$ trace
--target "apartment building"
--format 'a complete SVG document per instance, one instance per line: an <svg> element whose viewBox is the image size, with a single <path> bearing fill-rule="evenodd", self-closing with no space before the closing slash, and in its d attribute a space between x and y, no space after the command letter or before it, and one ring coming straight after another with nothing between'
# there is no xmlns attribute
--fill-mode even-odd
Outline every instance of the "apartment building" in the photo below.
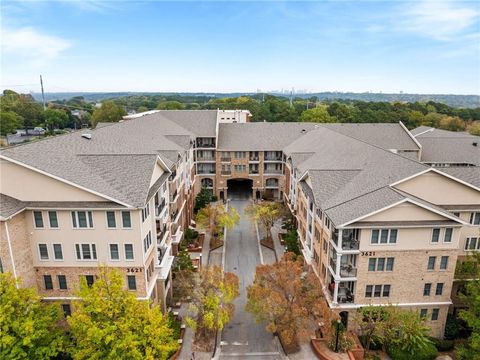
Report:
<svg viewBox="0 0 480 360"><path fill-rule="evenodd" d="M434 336L442 336L447 313L452 309L452 299L461 283L455 280L455 268L458 260L480 249L480 168L468 147L452 166L433 167L432 153L450 151L448 140L440 147L438 140L427 144L417 129L411 133L401 124L331 124L250 122L249 111L154 111L127 117L120 123L98 125L96 130L73 133L0 151L1 234L0 259L3 271L11 270L29 286L36 286L46 300L58 300L67 305L81 276L93 282L98 263L120 269L125 275L125 287L136 292L138 299L151 299L165 307L171 293L171 267L184 231L191 223L194 196L204 186L223 199L241 195L256 199L264 198L284 201L296 219L304 257L318 276L330 307L340 312L344 323L350 326L356 309L363 306L393 304L417 311L426 318ZM463 142L474 147L475 138Z"/></svg>

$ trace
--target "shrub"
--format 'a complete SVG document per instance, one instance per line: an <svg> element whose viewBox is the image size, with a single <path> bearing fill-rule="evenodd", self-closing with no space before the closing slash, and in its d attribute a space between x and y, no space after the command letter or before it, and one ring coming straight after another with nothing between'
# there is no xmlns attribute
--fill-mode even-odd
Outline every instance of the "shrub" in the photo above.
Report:
<svg viewBox="0 0 480 360"><path fill-rule="evenodd" d="M459 333L460 327L458 321L453 314L448 314L445 326L445 333L444 335L445 339L453 340L459 337Z"/></svg>
<svg viewBox="0 0 480 360"><path fill-rule="evenodd" d="M374 350L372 351L378 350L382 350L383 346L381 339L376 338L372 338L369 347L370 348L365 350ZM361 335L359 336L358 336L360 341L365 348L366 345L366 336L362 335Z"/></svg>
<svg viewBox="0 0 480 360"><path fill-rule="evenodd" d="M433 343L428 343L424 348L420 348L416 349L413 353L406 351L399 347L393 346L389 347L387 352L390 357L394 360L413 360L411 359L420 360L434 360L437 356L438 352L437 349Z"/></svg>
<svg viewBox="0 0 480 360"><path fill-rule="evenodd" d="M185 235L184 235L188 245L192 244L198 237L199 233L196 231L192 229L189 228L185 230Z"/></svg>
<svg viewBox="0 0 480 360"><path fill-rule="evenodd" d="M285 247L287 251L292 252L296 255L300 255L301 253L299 246L298 239L297 231L294 229L290 229L284 236L285 243Z"/></svg>
<svg viewBox="0 0 480 360"><path fill-rule="evenodd" d="M443 352L452 350L454 346L454 342L453 340L441 339L433 338L429 338L437 349L439 351Z"/></svg>

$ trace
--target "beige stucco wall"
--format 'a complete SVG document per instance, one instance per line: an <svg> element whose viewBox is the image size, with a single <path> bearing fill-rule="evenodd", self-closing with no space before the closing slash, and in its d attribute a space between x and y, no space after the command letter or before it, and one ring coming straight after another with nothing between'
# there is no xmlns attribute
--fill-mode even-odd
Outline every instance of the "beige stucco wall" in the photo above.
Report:
<svg viewBox="0 0 480 360"><path fill-rule="evenodd" d="M439 205L477 204L480 204L480 192L440 174L431 171L396 185L397 188L404 191L430 202Z"/></svg>
<svg viewBox="0 0 480 360"><path fill-rule="evenodd" d="M363 219L361 221L411 221L434 220L450 220L443 216L431 211L411 203L406 202L387 209Z"/></svg>

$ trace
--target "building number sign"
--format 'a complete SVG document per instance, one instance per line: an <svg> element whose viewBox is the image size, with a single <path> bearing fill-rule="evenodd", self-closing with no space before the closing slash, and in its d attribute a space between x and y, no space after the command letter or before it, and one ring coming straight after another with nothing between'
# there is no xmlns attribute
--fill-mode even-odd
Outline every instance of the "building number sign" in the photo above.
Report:
<svg viewBox="0 0 480 360"><path fill-rule="evenodd" d="M127 268L127 273L139 273L143 272L143 268Z"/></svg>
<svg viewBox="0 0 480 360"><path fill-rule="evenodd" d="M362 251L361 254L363 256L375 256L375 251Z"/></svg>

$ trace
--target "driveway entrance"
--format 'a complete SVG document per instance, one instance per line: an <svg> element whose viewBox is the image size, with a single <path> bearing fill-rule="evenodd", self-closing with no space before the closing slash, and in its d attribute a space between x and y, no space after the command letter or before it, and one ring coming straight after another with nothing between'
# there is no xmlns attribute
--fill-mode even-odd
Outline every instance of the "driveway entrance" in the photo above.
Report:
<svg viewBox="0 0 480 360"><path fill-rule="evenodd" d="M235 200L246 200L251 198L252 196L253 180L247 179L230 179L227 181L228 191L228 199Z"/></svg>
<svg viewBox="0 0 480 360"><path fill-rule="evenodd" d="M250 200L234 200L229 202L229 206L233 206L241 216L239 224L232 229L227 231L227 235L225 247L225 271L235 273L239 278L240 295L235 301L235 313L233 319L223 330L221 336L221 346L220 359L282 359L281 350L273 335L265 331L265 324L257 324L250 313L245 311L247 286L253 283L256 266L260 264L259 247L254 225L244 212L245 207L250 204Z"/></svg>

